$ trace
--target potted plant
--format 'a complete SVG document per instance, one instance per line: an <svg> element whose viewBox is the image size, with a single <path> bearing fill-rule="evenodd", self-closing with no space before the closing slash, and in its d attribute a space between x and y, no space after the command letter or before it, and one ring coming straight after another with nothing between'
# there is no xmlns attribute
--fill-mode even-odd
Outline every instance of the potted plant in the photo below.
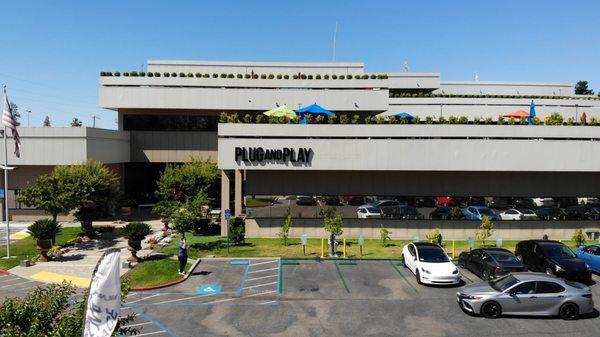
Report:
<svg viewBox="0 0 600 337"><path fill-rule="evenodd" d="M47 262L49 258L47 254L52 247L56 234L58 234L61 226L55 221L51 219L41 219L36 221L28 227L28 231L31 236L36 240L36 244L37 248L40 253L39 261L43 262Z"/></svg>
<svg viewBox="0 0 600 337"><path fill-rule="evenodd" d="M145 237L151 233L152 231L151 227L147 224L142 222L130 222L121 229L121 233L128 241L128 249L132 255L128 260L129 262L136 263L140 260L137 256L137 252L142 249L141 245L141 241L145 239Z"/></svg>

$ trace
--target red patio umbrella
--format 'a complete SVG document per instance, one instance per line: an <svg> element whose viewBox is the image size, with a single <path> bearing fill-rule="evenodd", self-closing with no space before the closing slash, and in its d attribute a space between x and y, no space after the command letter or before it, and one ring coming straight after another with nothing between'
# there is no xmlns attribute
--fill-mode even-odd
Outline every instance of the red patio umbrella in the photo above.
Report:
<svg viewBox="0 0 600 337"><path fill-rule="evenodd" d="M525 118L529 118L530 116L529 112L527 112L523 110L518 110L504 116L502 117L509 118L518 118L522 119Z"/></svg>

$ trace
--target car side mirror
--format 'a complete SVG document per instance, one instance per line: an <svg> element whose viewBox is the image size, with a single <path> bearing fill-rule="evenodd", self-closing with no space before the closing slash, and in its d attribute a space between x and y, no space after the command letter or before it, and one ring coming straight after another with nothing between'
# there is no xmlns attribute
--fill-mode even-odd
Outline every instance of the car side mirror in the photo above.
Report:
<svg viewBox="0 0 600 337"><path fill-rule="evenodd" d="M413 258L414 261L417 261L417 257L415 255Z"/></svg>

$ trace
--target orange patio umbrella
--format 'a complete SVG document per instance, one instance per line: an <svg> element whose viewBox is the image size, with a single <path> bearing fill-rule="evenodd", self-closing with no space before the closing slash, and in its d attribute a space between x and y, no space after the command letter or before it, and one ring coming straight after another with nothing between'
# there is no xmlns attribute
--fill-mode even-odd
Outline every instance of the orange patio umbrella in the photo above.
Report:
<svg viewBox="0 0 600 337"><path fill-rule="evenodd" d="M519 118L521 119L530 117L530 113L523 110L518 110L504 116L502 117L509 118Z"/></svg>

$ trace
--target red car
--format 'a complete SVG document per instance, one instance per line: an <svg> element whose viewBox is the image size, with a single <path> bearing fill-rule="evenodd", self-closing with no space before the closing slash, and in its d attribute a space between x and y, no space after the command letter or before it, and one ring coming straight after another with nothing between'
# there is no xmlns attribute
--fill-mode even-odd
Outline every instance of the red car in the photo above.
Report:
<svg viewBox="0 0 600 337"><path fill-rule="evenodd" d="M461 206L459 205L463 202L462 201L460 198L453 197L437 197L435 198L437 206Z"/></svg>

